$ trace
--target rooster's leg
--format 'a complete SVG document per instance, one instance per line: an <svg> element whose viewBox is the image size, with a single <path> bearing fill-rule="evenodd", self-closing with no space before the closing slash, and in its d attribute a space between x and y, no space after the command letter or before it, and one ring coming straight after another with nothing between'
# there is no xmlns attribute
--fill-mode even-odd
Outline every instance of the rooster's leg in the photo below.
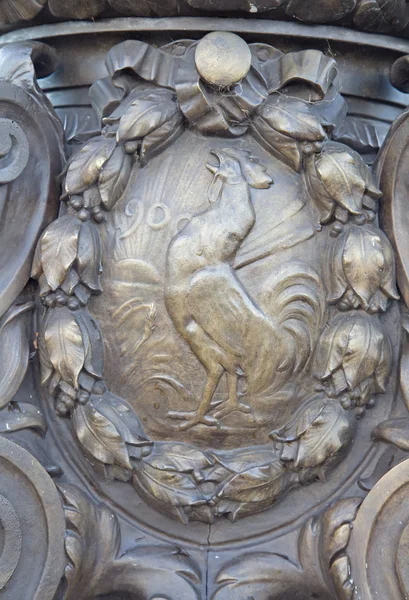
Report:
<svg viewBox="0 0 409 600"><path fill-rule="evenodd" d="M215 414L215 419L221 419L233 412L238 411L243 412L247 414L251 411L250 407L246 404L240 401L237 392L237 384L238 378L237 373L233 375L227 372L228 392L228 399L222 406Z"/></svg>
<svg viewBox="0 0 409 600"><path fill-rule="evenodd" d="M217 425L216 419L205 414L209 411L212 399L224 370L219 364L217 367L208 372L208 376L199 407L196 411L187 412L173 411L169 412L168 416L172 418L182 419L186 419L187 422L179 425L178 429L182 431L186 430L198 424L202 423L208 425Z"/></svg>

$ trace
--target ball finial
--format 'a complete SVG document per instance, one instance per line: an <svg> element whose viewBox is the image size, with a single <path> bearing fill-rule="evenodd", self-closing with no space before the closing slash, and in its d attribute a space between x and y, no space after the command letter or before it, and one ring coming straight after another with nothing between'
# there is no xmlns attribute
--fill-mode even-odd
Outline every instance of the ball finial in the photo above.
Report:
<svg viewBox="0 0 409 600"><path fill-rule="evenodd" d="M212 32L203 37L199 42L196 49L195 58L196 67L202 79L211 85L223 87L229 87L237 83L247 75L251 65L251 52L246 42L237 35L229 32Z"/></svg>

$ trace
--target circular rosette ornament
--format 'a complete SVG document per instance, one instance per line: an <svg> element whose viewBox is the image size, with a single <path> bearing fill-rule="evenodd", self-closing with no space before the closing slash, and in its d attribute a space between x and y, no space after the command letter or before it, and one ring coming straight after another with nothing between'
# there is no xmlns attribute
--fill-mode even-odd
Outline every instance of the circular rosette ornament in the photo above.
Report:
<svg viewBox="0 0 409 600"><path fill-rule="evenodd" d="M330 264L330 283L329 302L336 305L342 311L361 308L370 313L374 313L386 310L389 299L399 300L399 296L395 286L395 266L392 248L387 238L380 229L366 226L351 225L347 230L343 231L333 246Z"/></svg>
<svg viewBox="0 0 409 600"><path fill-rule="evenodd" d="M323 333L315 356L316 374L328 396L339 398L344 409L355 408L357 416L362 416L365 411L365 407L370 408L374 403L373 394L385 392L391 368L391 349L389 340L376 317L372 317L363 312L355 312L344 315L339 313L334 319L331 324Z"/></svg>

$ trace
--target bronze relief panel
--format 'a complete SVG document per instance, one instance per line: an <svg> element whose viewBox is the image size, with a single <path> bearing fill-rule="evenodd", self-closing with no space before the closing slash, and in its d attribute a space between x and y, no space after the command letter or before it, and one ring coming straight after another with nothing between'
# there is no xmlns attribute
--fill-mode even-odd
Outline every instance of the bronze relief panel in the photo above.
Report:
<svg viewBox="0 0 409 600"><path fill-rule="evenodd" d="M46 555L38 568L45 578L55 571L45 590L33 584L32 597L94 600L98 598L341 598L372 598L377 590L397 590L389 598L405 598L406 522L402 486L406 486L407 404L407 271L405 191L406 112L393 125L374 165L360 134L345 134L347 107L338 60L316 48L287 51L222 30L158 45L130 38L112 46L106 57L107 76L94 82L88 93L101 127L81 134L68 149L59 119L35 80L55 69L55 53L40 42L4 45L0 50L3 150L0 166L3 201L2 241L7 268L2 272L3 317L0 323L1 382L0 430L39 470L57 496L50 504L32 508L33 516L54 508L59 524L65 515L66 529L54 543L61 555L57 566L49 566ZM0 512L0 597L11 598L13 581L24 576L17 558L25 505L5 496ZM371 535L384 536L385 503L393 502L394 541L389 544L389 566L384 581ZM399 59L391 76L404 91L406 63ZM23 237L11 225L19 209L25 215ZM25 486L41 486L27 466ZM371 570L363 566L363 557L371 556ZM45 523L37 522L38 536L44 535Z"/></svg>

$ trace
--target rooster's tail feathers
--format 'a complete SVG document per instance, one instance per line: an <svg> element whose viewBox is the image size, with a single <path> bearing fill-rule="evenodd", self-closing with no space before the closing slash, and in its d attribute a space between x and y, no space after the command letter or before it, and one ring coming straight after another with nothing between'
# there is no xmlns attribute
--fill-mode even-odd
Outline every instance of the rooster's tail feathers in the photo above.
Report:
<svg viewBox="0 0 409 600"><path fill-rule="evenodd" d="M290 369L294 373L299 372L306 364L311 355L320 331L325 310L324 295L321 280L315 269L303 262L294 261L284 265L266 280L263 287L262 303L273 320L281 329L289 335L286 356L279 367L280 371Z"/></svg>

